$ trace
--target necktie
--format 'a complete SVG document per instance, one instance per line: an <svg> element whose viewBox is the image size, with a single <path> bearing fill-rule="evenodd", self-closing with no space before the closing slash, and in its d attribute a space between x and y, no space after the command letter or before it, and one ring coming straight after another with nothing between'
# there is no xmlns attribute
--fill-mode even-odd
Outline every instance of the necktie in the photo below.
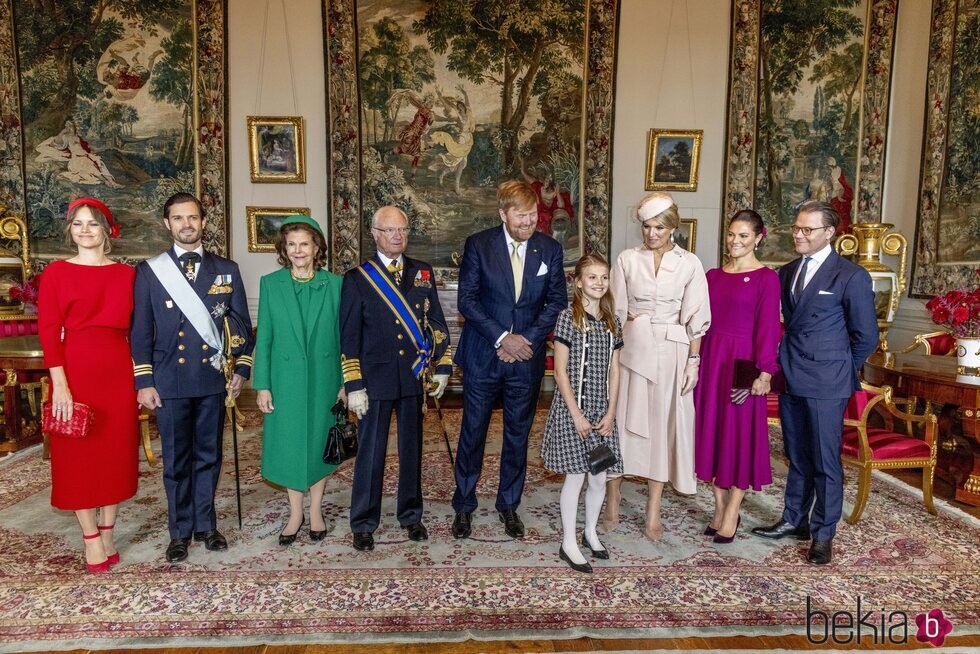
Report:
<svg viewBox="0 0 980 654"><path fill-rule="evenodd" d="M512 243L513 250L511 256L511 262L514 281L515 293L515 300L519 299L521 294L523 281L523 263L519 254L519 249L520 243L516 242Z"/></svg>
<svg viewBox="0 0 980 654"><path fill-rule="evenodd" d="M393 273L394 278L396 285L400 285L402 278L402 265L396 261L391 261L387 267L388 271Z"/></svg>
<svg viewBox="0 0 980 654"><path fill-rule="evenodd" d="M184 271L185 276L190 282L194 282L196 278L195 264L201 260L201 256L195 252L188 252L179 256L178 259Z"/></svg>
<svg viewBox="0 0 980 654"><path fill-rule="evenodd" d="M808 264L812 257L804 257L793 291L794 301L798 302L799 299L805 287L805 280Z"/></svg>

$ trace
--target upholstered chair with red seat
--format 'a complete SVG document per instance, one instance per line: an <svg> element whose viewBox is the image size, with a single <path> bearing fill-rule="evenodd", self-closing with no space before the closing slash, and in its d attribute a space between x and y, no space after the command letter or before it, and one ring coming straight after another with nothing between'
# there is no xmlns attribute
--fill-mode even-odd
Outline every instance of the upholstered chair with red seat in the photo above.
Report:
<svg viewBox="0 0 980 654"><path fill-rule="evenodd" d="M896 351L897 354L911 353L922 348L924 354L936 356L954 356L956 348L956 341L954 336L950 333L946 331L939 331L928 333L915 335L912 344L901 350Z"/></svg>
<svg viewBox="0 0 980 654"><path fill-rule="evenodd" d="M853 395L845 412L842 449L842 463L858 469L858 494L851 514L847 519L848 524L857 524L869 499L872 471L876 469L921 468L923 500L927 511L936 515L932 495L933 481L937 455L937 418L927 406L925 415L914 415L901 411L893 401L891 386L875 387L862 382L862 389ZM869 419L876 410L884 420L884 427L869 426ZM911 433L905 434L894 431L896 417L902 423L912 426ZM922 439L913 434L917 425L922 427Z"/></svg>

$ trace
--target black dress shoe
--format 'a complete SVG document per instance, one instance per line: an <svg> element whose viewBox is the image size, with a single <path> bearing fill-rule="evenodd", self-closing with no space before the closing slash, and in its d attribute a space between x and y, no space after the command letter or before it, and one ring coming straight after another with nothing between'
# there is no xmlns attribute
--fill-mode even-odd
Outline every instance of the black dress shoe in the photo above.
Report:
<svg viewBox="0 0 980 654"><path fill-rule="evenodd" d="M514 510L499 511L499 520L504 523L506 535L516 539L525 537L525 528L520 518Z"/></svg>
<svg viewBox="0 0 980 654"><path fill-rule="evenodd" d="M591 545L586 538L584 531L582 537L582 543L583 547L588 548L592 554L593 557L597 559L608 560L610 557L607 549L594 549Z"/></svg>
<svg viewBox="0 0 980 654"><path fill-rule="evenodd" d="M374 549L374 543L373 534L369 532L355 532L353 535L353 547L359 551L370 551Z"/></svg>
<svg viewBox="0 0 980 654"><path fill-rule="evenodd" d="M455 539L463 539L468 538L471 534L471 524L472 516L471 512L461 512L455 514L455 516L452 527L452 534Z"/></svg>
<svg viewBox="0 0 980 654"><path fill-rule="evenodd" d="M594 568L587 562L583 564L578 564L573 562L564 551L563 546L559 550L559 558L564 561L574 570L581 573L592 573Z"/></svg>
<svg viewBox="0 0 980 654"><path fill-rule="evenodd" d="M166 559L169 563L176 563L187 559L188 555L188 547L190 540L189 538L175 538L177 539L172 539L167 548L165 553Z"/></svg>
<svg viewBox="0 0 980 654"><path fill-rule="evenodd" d="M752 529L752 533L765 538L774 539L780 539L786 537L794 537L800 540L809 540L811 536L810 529L808 524L804 524L797 527L783 520L781 520L774 525L767 527L758 527Z"/></svg>
<svg viewBox="0 0 980 654"><path fill-rule="evenodd" d="M819 565L829 564L832 559L832 540L818 540L814 539L808 552L807 557L808 562Z"/></svg>
<svg viewBox="0 0 980 654"><path fill-rule="evenodd" d="M741 519L739 515L735 531L731 536L723 536L720 532L716 532L713 538L713 542L717 544L729 544L733 542L740 526Z"/></svg>
<svg viewBox="0 0 980 654"><path fill-rule="evenodd" d="M294 543L299 532L305 522L305 516L302 517L300 527L291 534L285 534L284 531L287 525L284 525L283 529L280 534L278 541L280 546L288 546Z"/></svg>
<svg viewBox="0 0 980 654"><path fill-rule="evenodd" d="M405 526L409 539L418 542L428 540L428 534L424 525L420 522Z"/></svg>
<svg viewBox="0 0 980 654"><path fill-rule="evenodd" d="M210 551L222 551L226 550L228 546L225 538L216 528L206 532L195 532L193 537L195 541L204 542L206 549Z"/></svg>

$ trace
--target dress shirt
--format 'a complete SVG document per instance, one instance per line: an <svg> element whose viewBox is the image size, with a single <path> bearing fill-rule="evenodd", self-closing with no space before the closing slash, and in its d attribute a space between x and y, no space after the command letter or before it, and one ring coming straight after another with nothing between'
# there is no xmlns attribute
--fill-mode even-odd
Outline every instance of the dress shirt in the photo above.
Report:
<svg viewBox="0 0 980 654"><path fill-rule="evenodd" d="M828 244L822 249L815 253L808 255L810 260L807 266L806 276L803 283L803 290L808 285L822 264L829 256L832 251L832 245ZM802 267L802 261L794 275L793 281L790 288L795 289L800 270Z"/></svg>

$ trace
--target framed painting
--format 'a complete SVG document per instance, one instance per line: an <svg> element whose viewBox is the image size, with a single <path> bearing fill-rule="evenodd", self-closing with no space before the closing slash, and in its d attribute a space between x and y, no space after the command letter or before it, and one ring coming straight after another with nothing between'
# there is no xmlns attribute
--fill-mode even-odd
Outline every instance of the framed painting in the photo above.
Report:
<svg viewBox="0 0 980 654"><path fill-rule="evenodd" d="M246 214L249 252L264 253L276 253L275 240L284 219L292 215L298 215L310 216L310 208L284 207L260 207L246 206Z"/></svg>
<svg viewBox="0 0 980 654"><path fill-rule="evenodd" d="M821 0L818 10L811 0L764 2L760 0L733 0L722 224L738 210L752 208L761 213L769 235L759 252L759 259L770 265L779 265L795 258L790 227L797 208L806 200L824 200L834 205L841 217L841 234L849 231L850 224L880 222L893 52L898 0ZM724 252L724 234L719 239L720 252Z"/></svg>
<svg viewBox="0 0 980 654"><path fill-rule="evenodd" d="M78 0L71 2L41 3L36 0L0 0L0 144L0 202L9 206L12 213L27 217L33 255L40 263L71 254L62 241L62 220L69 201L82 195L98 198L111 208L123 234L114 244L113 257L133 262L158 253L172 242L161 220L162 204L171 194L182 190L199 196L209 219L204 246L217 253L228 254L226 154L224 139L226 119L226 7L223 0L161 0L153 3L128 0Z"/></svg>
<svg viewBox="0 0 980 654"><path fill-rule="evenodd" d="M247 116L247 124L250 159L250 174L252 182L295 183L306 183L304 134L302 117Z"/></svg>
<svg viewBox="0 0 980 654"><path fill-rule="evenodd" d="M391 203L406 211L412 231L407 253L431 262L440 281L454 281L464 240L474 232L500 224L496 203L496 184L507 179L526 179L538 193L539 229L562 242L568 267L587 251L609 256L612 131L618 0L504 0L492 3L468 0L323 0L327 78L328 179L331 214L331 268L342 273L375 250L368 228L373 212Z"/></svg>
<svg viewBox="0 0 980 654"><path fill-rule="evenodd" d="M648 140L645 190L650 191L697 191L698 167L703 130L675 130L651 129L648 133Z"/></svg>
<svg viewBox="0 0 980 654"><path fill-rule="evenodd" d="M980 141L980 68L980 41L976 38L980 30L980 4L975 0L933 0L927 83L927 95L918 211L910 296L926 298L955 289L972 290L978 286L977 271L980 266L980 151L977 146Z"/></svg>
<svg viewBox="0 0 980 654"><path fill-rule="evenodd" d="M695 251L697 231L697 219L681 219L679 227L673 231L674 242L683 249L693 253Z"/></svg>

